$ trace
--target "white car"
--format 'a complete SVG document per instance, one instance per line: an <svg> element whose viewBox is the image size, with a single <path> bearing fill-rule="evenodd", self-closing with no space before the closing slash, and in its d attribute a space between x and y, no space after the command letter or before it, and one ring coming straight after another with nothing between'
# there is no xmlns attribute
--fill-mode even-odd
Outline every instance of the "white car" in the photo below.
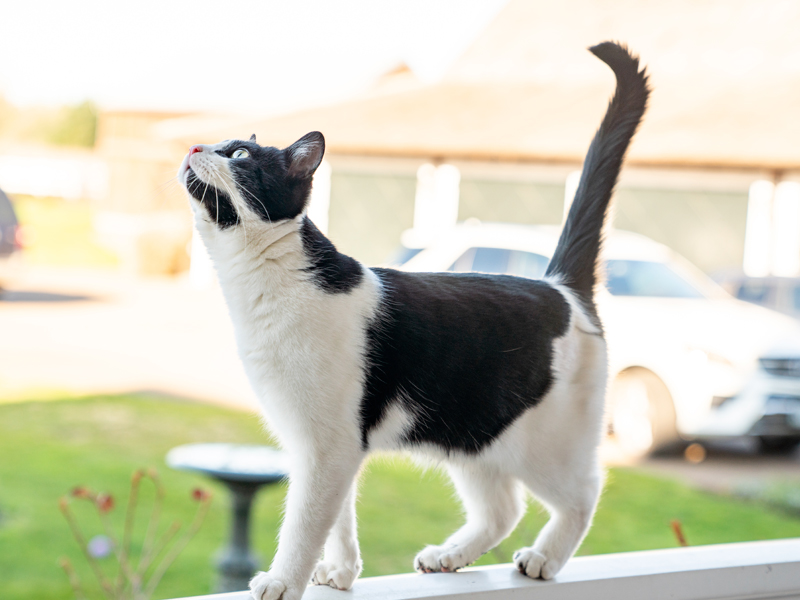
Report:
<svg viewBox="0 0 800 600"><path fill-rule="evenodd" d="M780 314L733 298L703 273L668 248L641 235L622 231L611 231L603 252L607 263L607 289L599 294L598 303L609 343L610 391L607 412L610 431L623 451L631 456L641 456L660 446L682 439L758 435L768 442L800 441L800 419L792 431L773 432L766 425L778 406L756 391L747 396L745 391L759 381L759 356L796 326L795 321ZM560 227L467 223L459 225L424 246L416 241L414 229L404 233L400 269L410 271L472 271L509 274L533 278L542 277L557 243ZM800 403L800 379L796 379L797 396Z"/></svg>

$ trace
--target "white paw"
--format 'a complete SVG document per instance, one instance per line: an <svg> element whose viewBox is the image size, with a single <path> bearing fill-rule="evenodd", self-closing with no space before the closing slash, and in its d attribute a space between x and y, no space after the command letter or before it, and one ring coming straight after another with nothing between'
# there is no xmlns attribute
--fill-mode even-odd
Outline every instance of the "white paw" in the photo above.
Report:
<svg viewBox="0 0 800 600"><path fill-rule="evenodd" d="M293 593L287 590L287 585L269 572L258 572L251 580L249 584L251 596L254 600L294 600L299 599L302 594L302 590L298 593Z"/></svg>
<svg viewBox="0 0 800 600"><path fill-rule="evenodd" d="M466 566L474 560L468 558L459 546L429 546L422 550L416 557L414 561L414 568L418 571L426 573L437 572L453 572Z"/></svg>
<svg viewBox="0 0 800 600"><path fill-rule="evenodd" d="M360 559L354 566L350 567L332 562L324 561L319 561L312 577L312 582L316 585L323 585L342 590L349 590L360 574L362 566Z"/></svg>
<svg viewBox="0 0 800 600"><path fill-rule="evenodd" d="M534 578L540 578L546 580L552 579L560 570L563 564L548 558L543 554L531 548L524 548L517 551L513 557L513 561L518 570L529 577Z"/></svg>

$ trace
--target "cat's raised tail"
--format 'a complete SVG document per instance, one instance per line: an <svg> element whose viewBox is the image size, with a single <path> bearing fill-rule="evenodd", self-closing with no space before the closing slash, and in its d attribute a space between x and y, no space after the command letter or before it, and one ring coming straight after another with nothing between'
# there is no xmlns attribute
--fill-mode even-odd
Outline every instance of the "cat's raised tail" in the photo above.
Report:
<svg viewBox="0 0 800 600"><path fill-rule="evenodd" d="M600 254L604 227L612 194L628 147L645 111L649 94L648 79L644 68L639 70L639 58L631 54L625 46L612 42L604 42L588 49L613 70L617 81L616 90L601 124L590 146L585 159L578 188L555 251L546 271L546 276L555 276L579 295L594 320L598 322L594 297L595 286L604 279Z"/></svg>

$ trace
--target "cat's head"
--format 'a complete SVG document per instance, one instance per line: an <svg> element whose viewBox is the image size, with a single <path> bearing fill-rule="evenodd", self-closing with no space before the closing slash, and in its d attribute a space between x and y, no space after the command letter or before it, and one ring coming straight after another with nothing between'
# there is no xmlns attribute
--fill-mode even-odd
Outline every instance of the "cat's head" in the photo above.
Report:
<svg viewBox="0 0 800 600"><path fill-rule="evenodd" d="M196 203L195 208L201 217L221 229L227 229L256 218L266 223L276 223L297 217L304 209L308 201L314 173L322 161L325 145L323 135L312 131L285 149L258 145L254 134L248 141L228 140L212 145L196 145L191 148L179 169L178 178Z"/></svg>

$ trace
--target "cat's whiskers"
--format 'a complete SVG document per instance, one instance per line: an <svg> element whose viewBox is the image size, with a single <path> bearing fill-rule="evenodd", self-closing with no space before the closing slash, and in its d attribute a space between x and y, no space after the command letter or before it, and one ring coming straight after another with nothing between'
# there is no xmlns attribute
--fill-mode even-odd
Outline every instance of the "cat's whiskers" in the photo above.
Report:
<svg viewBox="0 0 800 600"><path fill-rule="evenodd" d="M218 190L216 185L212 185L215 195L216 208L215 213L215 217L214 240L215 246L217 245L217 241L219 228L219 201ZM213 180L213 177L210 178Z"/></svg>
<svg viewBox="0 0 800 600"><path fill-rule="evenodd" d="M169 186L177 184L180 188L181 183L177 174L159 184L155 187L155 191L161 191Z"/></svg>
<svg viewBox="0 0 800 600"><path fill-rule="evenodd" d="M213 176L221 185L224 188L228 195L232 204L236 204L236 196L220 172L217 166L213 166ZM235 209L237 213L237 221L242 227L244 234L245 241L244 242L244 251L246 252L248 245L248 240L246 219L242 218L242 207L236 206Z"/></svg>
<svg viewBox="0 0 800 600"><path fill-rule="evenodd" d="M272 222L267 209L263 201L254 194L248 190L243 186L241 186L240 189L248 194L255 200L263 207L267 217L268 222L271 224Z"/></svg>

